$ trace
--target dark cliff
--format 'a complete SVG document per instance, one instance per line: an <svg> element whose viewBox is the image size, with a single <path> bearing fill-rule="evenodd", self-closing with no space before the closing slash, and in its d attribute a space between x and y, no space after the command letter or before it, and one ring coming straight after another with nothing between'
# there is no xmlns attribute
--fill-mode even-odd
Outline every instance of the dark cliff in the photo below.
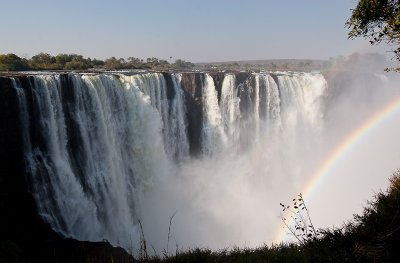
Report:
<svg viewBox="0 0 400 263"><path fill-rule="evenodd" d="M202 74L194 73L184 73L182 77L181 85L184 92L186 103L187 110L188 130L188 136L190 147L190 153L195 156L199 154L201 143L200 139L201 137L201 128L203 116L202 96L203 76Z"/></svg>

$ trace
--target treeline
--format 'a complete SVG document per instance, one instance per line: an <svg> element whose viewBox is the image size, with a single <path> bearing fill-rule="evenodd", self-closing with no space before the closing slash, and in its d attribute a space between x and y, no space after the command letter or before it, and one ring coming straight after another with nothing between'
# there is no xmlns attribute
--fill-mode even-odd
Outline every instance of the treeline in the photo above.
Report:
<svg viewBox="0 0 400 263"><path fill-rule="evenodd" d="M145 60L133 57L130 57L126 59L113 57L103 60L86 58L81 55L73 54L59 54L55 56L45 53L40 53L29 59L20 57L14 54L0 54L0 71L14 71L37 70L77 70L100 69L108 70L129 69L156 69L160 70L175 69L190 69L196 66L193 63L178 59L173 63L169 63L168 61L152 57Z"/></svg>

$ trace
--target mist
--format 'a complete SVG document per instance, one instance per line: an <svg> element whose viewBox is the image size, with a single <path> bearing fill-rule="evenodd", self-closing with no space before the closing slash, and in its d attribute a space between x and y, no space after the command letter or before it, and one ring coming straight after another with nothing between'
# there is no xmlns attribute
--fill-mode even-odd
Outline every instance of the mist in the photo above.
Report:
<svg viewBox="0 0 400 263"><path fill-rule="evenodd" d="M322 83L307 87L308 94L298 94L300 99L281 111L281 122L276 129L269 129L267 124L261 123L260 133L256 136L253 130L245 127L254 127L254 123L248 123L240 128L241 137L258 137L245 148L233 150L229 147L218 150L216 154L194 158L170 167L141 198L139 218L143 221L145 239L159 252L168 249L172 253L177 249L200 247L218 249L249 246L254 247L277 242L276 237L282 230L280 201L289 204L292 198L303 191L309 180L338 144L345 140L348 135L395 98L400 96L396 82L398 78L394 73L383 73L381 57L367 56L354 60L354 56L346 58L340 63L334 64L328 71L324 72L325 80L319 79ZM386 189L390 175L397 169L400 155L400 143L397 138L400 128L397 124L400 119L400 114L396 114L369 132L340 159L334 165L305 199L316 227L339 227L345 222L352 219L353 213L359 213L376 192ZM168 232L170 220L172 216L170 238L168 243ZM303 107L293 107L299 102L304 103ZM289 234L282 241L292 240Z"/></svg>

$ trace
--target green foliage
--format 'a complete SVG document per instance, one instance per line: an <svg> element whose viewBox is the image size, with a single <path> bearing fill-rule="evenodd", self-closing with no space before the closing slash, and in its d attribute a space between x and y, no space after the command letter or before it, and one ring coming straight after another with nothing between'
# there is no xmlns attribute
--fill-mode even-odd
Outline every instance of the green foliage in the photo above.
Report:
<svg viewBox="0 0 400 263"><path fill-rule="evenodd" d="M26 70L29 68L26 60L21 58L14 54L0 54L0 71L13 71Z"/></svg>
<svg viewBox="0 0 400 263"><path fill-rule="evenodd" d="M357 241L357 252L362 254L367 257L378 258L387 261L392 258L400 259L400 252L397 245L400 241L400 171L397 171L390 180L391 184L387 192L385 193L381 192L376 195L374 201L369 202L362 215L355 215L353 224L349 226L350 230L349 232L352 233Z"/></svg>
<svg viewBox="0 0 400 263"><path fill-rule="evenodd" d="M400 62L400 0L360 0L356 8L352 11L352 15L345 25L350 29L349 35L348 33L349 38L362 37L368 39L372 45L378 44L383 41L394 46L394 50L395 58Z"/></svg>
<svg viewBox="0 0 400 263"><path fill-rule="evenodd" d="M92 68L94 65L91 60L90 58L86 59L83 56L74 54L60 54L55 57L55 61L57 65L57 69L76 70L82 70Z"/></svg>
<svg viewBox="0 0 400 263"><path fill-rule="evenodd" d="M45 70L77 70L100 69L114 70L125 69L145 69L166 70L180 68L190 68L194 67L194 64L180 60L179 66L172 66L168 61L156 58L155 57L149 58L145 62L141 59L133 57L129 57L128 59L112 57L107 59L104 61L96 59L85 58L81 55L73 54L60 54L53 56L47 53L40 53L29 59L23 59L13 54L0 54L0 71Z"/></svg>
<svg viewBox="0 0 400 263"><path fill-rule="evenodd" d="M47 53L39 53L31 58L30 62L31 68L40 69L40 70L51 69L61 69L58 67L60 66L56 64L56 60L54 57Z"/></svg>
<svg viewBox="0 0 400 263"><path fill-rule="evenodd" d="M123 61L120 59L116 59L115 57L111 57L111 58L105 60L104 65L105 68L108 69L112 70L113 69L122 69L123 67Z"/></svg>
<svg viewBox="0 0 400 263"><path fill-rule="evenodd" d="M193 68L196 66L193 63L185 61L181 59L177 59L176 61L175 59L174 67L178 69L188 69Z"/></svg>

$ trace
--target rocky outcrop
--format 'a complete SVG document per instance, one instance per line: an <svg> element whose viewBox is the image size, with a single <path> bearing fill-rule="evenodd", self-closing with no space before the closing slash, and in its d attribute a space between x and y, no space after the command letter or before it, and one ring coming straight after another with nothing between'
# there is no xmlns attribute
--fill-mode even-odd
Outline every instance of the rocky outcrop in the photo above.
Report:
<svg viewBox="0 0 400 263"><path fill-rule="evenodd" d="M163 75L166 82L167 88L167 97L170 102L173 98L174 98L175 94L174 86L171 74L164 72Z"/></svg>
<svg viewBox="0 0 400 263"><path fill-rule="evenodd" d="M213 79L216 91L217 91L218 99L219 102L221 100L222 88L223 81L225 77L225 73L221 72L211 72L210 75Z"/></svg>
<svg viewBox="0 0 400 263"><path fill-rule="evenodd" d="M190 147L190 151L191 155L195 156L199 154L201 149L201 135L203 115L202 98L203 75L198 73L184 73L182 76L181 85L184 92L186 103L187 110L188 132L188 136Z"/></svg>
<svg viewBox="0 0 400 263"><path fill-rule="evenodd" d="M105 240L102 242L96 242L80 241L73 239L66 239L58 241L46 245L42 249L43 252L47 251L51 251L51 257L47 253L41 254L46 258L47 262L83 263L90 262L103 262L126 263L136 262L133 256L123 249L119 247L113 247Z"/></svg>

